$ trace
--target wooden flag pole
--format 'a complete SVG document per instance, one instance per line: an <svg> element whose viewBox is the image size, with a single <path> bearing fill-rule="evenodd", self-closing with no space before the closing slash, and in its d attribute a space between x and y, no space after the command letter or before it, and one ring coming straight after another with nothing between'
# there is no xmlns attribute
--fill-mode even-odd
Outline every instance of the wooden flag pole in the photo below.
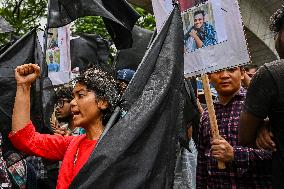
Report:
<svg viewBox="0 0 284 189"><path fill-rule="evenodd" d="M217 121L215 113L215 111L213 103L212 95L209 83L208 75L207 74L203 74L201 77L203 85L204 93L208 110L209 120L210 120L211 130L213 138L214 139L220 139L220 138ZM221 169L225 169L225 163L221 161L218 161L218 168Z"/></svg>

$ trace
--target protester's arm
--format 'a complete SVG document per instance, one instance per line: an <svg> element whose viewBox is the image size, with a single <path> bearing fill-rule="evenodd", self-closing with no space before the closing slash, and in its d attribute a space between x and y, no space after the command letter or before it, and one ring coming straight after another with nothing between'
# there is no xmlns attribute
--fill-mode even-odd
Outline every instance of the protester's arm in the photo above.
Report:
<svg viewBox="0 0 284 189"><path fill-rule="evenodd" d="M256 74L251 81L250 85L248 89L243 111L242 111L240 119L239 136L239 141L240 145L244 145L246 146L255 144L257 130L261 125L263 121L269 114L270 109L273 99L277 98L276 93L277 89L273 81L272 77L265 66L263 66L258 70Z"/></svg>
<svg viewBox="0 0 284 189"><path fill-rule="evenodd" d="M29 122L25 127L18 131L16 133L12 132L9 134L9 138L15 147L20 150L30 155L33 155L42 157L47 159L56 160L62 160L67 149L71 141L74 137L65 137L60 135L56 135L42 134L36 132L32 122Z"/></svg>
<svg viewBox="0 0 284 189"><path fill-rule="evenodd" d="M32 84L40 74L40 69L38 65L32 64L25 64L16 68L15 73L15 78L17 82L17 88L14 106L12 118L12 131L9 136L11 140L15 147L21 150L30 154L37 155L51 159L62 159L65 151L66 146L68 145L68 141L61 137L62 138L56 137L58 138L49 137L49 135L43 135L35 132L35 129L31 123L30 118L30 88Z"/></svg>
<svg viewBox="0 0 284 189"><path fill-rule="evenodd" d="M192 29L190 33L190 36L193 37L194 41L195 40L197 48L201 48L203 46L203 42L202 41L197 34L197 31L194 29Z"/></svg>
<svg viewBox="0 0 284 189"><path fill-rule="evenodd" d="M249 127L241 127L246 131L242 131L243 133L240 138L240 140L242 140L240 144L243 145L249 146L253 145L255 140L255 143L258 148L267 150L274 151L276 150L276 146L273 140L272 141L273 134L267 127L264 123L264 120L256 117L248 112L243 111L241 115L241 125L242 125L246 124L251 126Z"/></svg>
<svg viewBox="0 0 284 189"><path fill-rule="evenodd" d="M197 159L196 176L196 188L198 189L202 189L207 188L207 180L208 174L207 167L207 163L205 154L206 146L204 143L205 140L204 139L203 133L204 127L203 128L204 122L204 117L202 116L201 118L199 130L199 134L197 146L198 155Z"/></svg>
<svg viewBox="0 0 284 189"><path fill-rule="evenodd" d="M238 174L242 175L243 173L248 171L254 168L256 163L257 163L260 165L264 164L263 163L263 161L268 160L268 161L272 159L272 153L264 150L247 147L238 146L234 146L234 161L232 162L233 164L237 169Z"/></svg>
<svg viewBox="0 0 284 189"><path fill-rule="evenodd" d="M272 151L276 151L276 145L274 141L272 140L273 136L273 133L267 128L268 127L264 125L263 127L262 125L262 127L258 129L258 132L256 140L256 145L258 148Z"/></svg>
<svg viewBox="0 0 284 189"><path fill-rule="evenodd" d="M262 150L253 148L238 146L232 146L224 139L216 139L212 141L212 143L211 152L212 156L218 160L225 162L230 162L235 161L236 163L242 165L239 167L247 167L246 165L253 161L260 160L271 159L271 153L267 151ZM244 165L246 166L241 166Z"/></svg>
<svg viewBox="0 0 284 189"><path fill-rule="evenodd" d="M18 66L15 70L15 78L17 82L17 88L14 106L12 118L12 131L16 132L17 131L23 128L30 120L30 88L32 84L40 74L40 69L38 65L32 64L24 64L26 65Z"/></svg>
<svg viewBox="0 0 284 189"><path fill-rule="evenodd" d="M222 162L229 162L233 161L234 157L234 152L233 148L225 139L221 138L222 139L214 139L211 143L211 155L216 159L221 161Z"/></svg>
<svg viewBox="0 0 284 189"><path fill-rule="evenodd" d="M241 113L240 119L239 136L239 141L240 145L249 146L254 145L255 143L256 136L257 132L257 128L259 127L263 120L264 119L259 118L244 110Z"/></svg>
<svg viewBox="0 0 284 189"><path fill-rule="evenodd" d="M245 172L246 172L251 168L253 167L255 162L260 161L267 160L271 160L271 152L266 151L258 149L246 147L238 146L232 146L224 139L214 139L212 143L211 152L212 156L218 160L228 163L229 163L237 168L238 172L240 175Z"/></svg>

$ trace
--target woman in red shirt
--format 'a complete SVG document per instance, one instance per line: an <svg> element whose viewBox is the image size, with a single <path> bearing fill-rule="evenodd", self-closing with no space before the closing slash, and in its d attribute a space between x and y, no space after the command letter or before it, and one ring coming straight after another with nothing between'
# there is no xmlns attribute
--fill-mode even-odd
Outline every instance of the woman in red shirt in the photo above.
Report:
<svg viewBox="0 0 284 189"><path fill-rule="evenodd" d="M115 79L106 72L99 68L92 68L87 70L77 78L77 83L73 91L74 98L71 102L71 109L73 116L74 126L86 129L86 134L78 136L68 136L41 134L36 132L34 127L30 119L30 86L40 74L40 67L34 64L25 64L16 68L15 73L15 78L17 82L17 89L12 119L12 130L9 137L15 147L29 154L43 157L52 160L62 160L62 164L60 168L57 184L57 189L64 189L68 188L74 178L86 162L94 149L97 142L104 128L105 123L113 110L118 99L118 94Z"/></svg>

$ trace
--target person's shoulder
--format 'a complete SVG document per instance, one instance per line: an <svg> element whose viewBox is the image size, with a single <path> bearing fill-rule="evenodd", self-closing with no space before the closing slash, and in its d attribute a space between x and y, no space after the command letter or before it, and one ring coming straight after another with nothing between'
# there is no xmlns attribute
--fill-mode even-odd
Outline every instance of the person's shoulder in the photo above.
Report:
<svg viewBox="0 0 284 189"><path fill-rule="evenodd" d="M279 59L281 60L277 60L269 63L266 63L263 65L269 69L271 69L272 67L272 69L276 67L280 67L284 68L284 59Z"/></svg>
<svg viewBox="0 0 284 189"><path fill-rule="evenodd" d="M206 28L214 28L213 25L209 24L211 23L205 22L204 25Z"/></svg>
<svg viewBox="0 0 284 189"><path fill-rule="evenodd" d="M267 64L265 64L259 68L252 79L252 81L250 82L254 83L254 82L263 80L265 78L266 81L268 79L269 80L273 78L270 78L271 72L270 74L269 66L268 68Z"/></svg>
<svg viewBox="0 0 284 189"><path fill-rule="evenodd" d="M284 60L278 60L273 62L267 63L266 63L258 69L258 70L252 80L252 84L259 82L263 82L265 83L273 81L282 80L283 78L282 79L280 78L284 76Z"/></svg>
<svg viewBox="0 0 284 189"><path fill-rule="evenodd" d="M264 64L264 66L263 66L266 70L268 72L272 74L272 76L278 75L281 74L279 75L284 75L284 60L276 60L276 61Z"/></svg>

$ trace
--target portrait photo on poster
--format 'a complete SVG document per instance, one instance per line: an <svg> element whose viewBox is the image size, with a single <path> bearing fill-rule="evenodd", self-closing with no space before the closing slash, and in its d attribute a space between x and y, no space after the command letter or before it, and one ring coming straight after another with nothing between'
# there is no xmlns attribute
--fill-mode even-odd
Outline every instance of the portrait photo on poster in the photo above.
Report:
<svg viewBox="0 0 284 189"><path fill-rule="evenodd" d="M184 36L184 73L186 77L196 76L201 74L208 73L223 69L245 64L249 62L250 60L246 41L244 31L239 5L237 0L209 0L204 3L189 9L182 13Z"/></svg>
<svg viewBox="0 0 284 189"><path fill-rule="evenodd" d="M182 13L183 26L184 34L184 54L189 53L194 51L200 48L204 48L211 45L215 45L219 43L223 42L227 40L224 21L223 17L224 17L223 13L220 7L216 6L213 6L211 2L207 2L196 7L194 7Z"/></svg>
<svg viewBox="0 0 284 189"><path fill-rule="evenodd" d="M48 35L47 45L46 58L47 65L48 69L48 76L51 80L53 85L59 85L70 82L71 69L70 48L70 24L59 28L53 28L49 29L50 35ZM41 45L43 46L44 41L43 32L38 32L39 40Z"/></svg>
<svg viewBox="0 0 284 189"><path fill-rule="evenodd" d="M49 31L50 37L49 35L47 43L47 48L50 49L54 48L59 47L58 42L58 29L56 28L53 28L49 29Z"/></svg>
<svg viewBox="0 0 284 189"><path fill-rule="evenodd" d="M48 67L48 72L59 72L60 70L60 51L57 47L57 49L48 49L47 52L47 59L46 59Z"/></svg>

